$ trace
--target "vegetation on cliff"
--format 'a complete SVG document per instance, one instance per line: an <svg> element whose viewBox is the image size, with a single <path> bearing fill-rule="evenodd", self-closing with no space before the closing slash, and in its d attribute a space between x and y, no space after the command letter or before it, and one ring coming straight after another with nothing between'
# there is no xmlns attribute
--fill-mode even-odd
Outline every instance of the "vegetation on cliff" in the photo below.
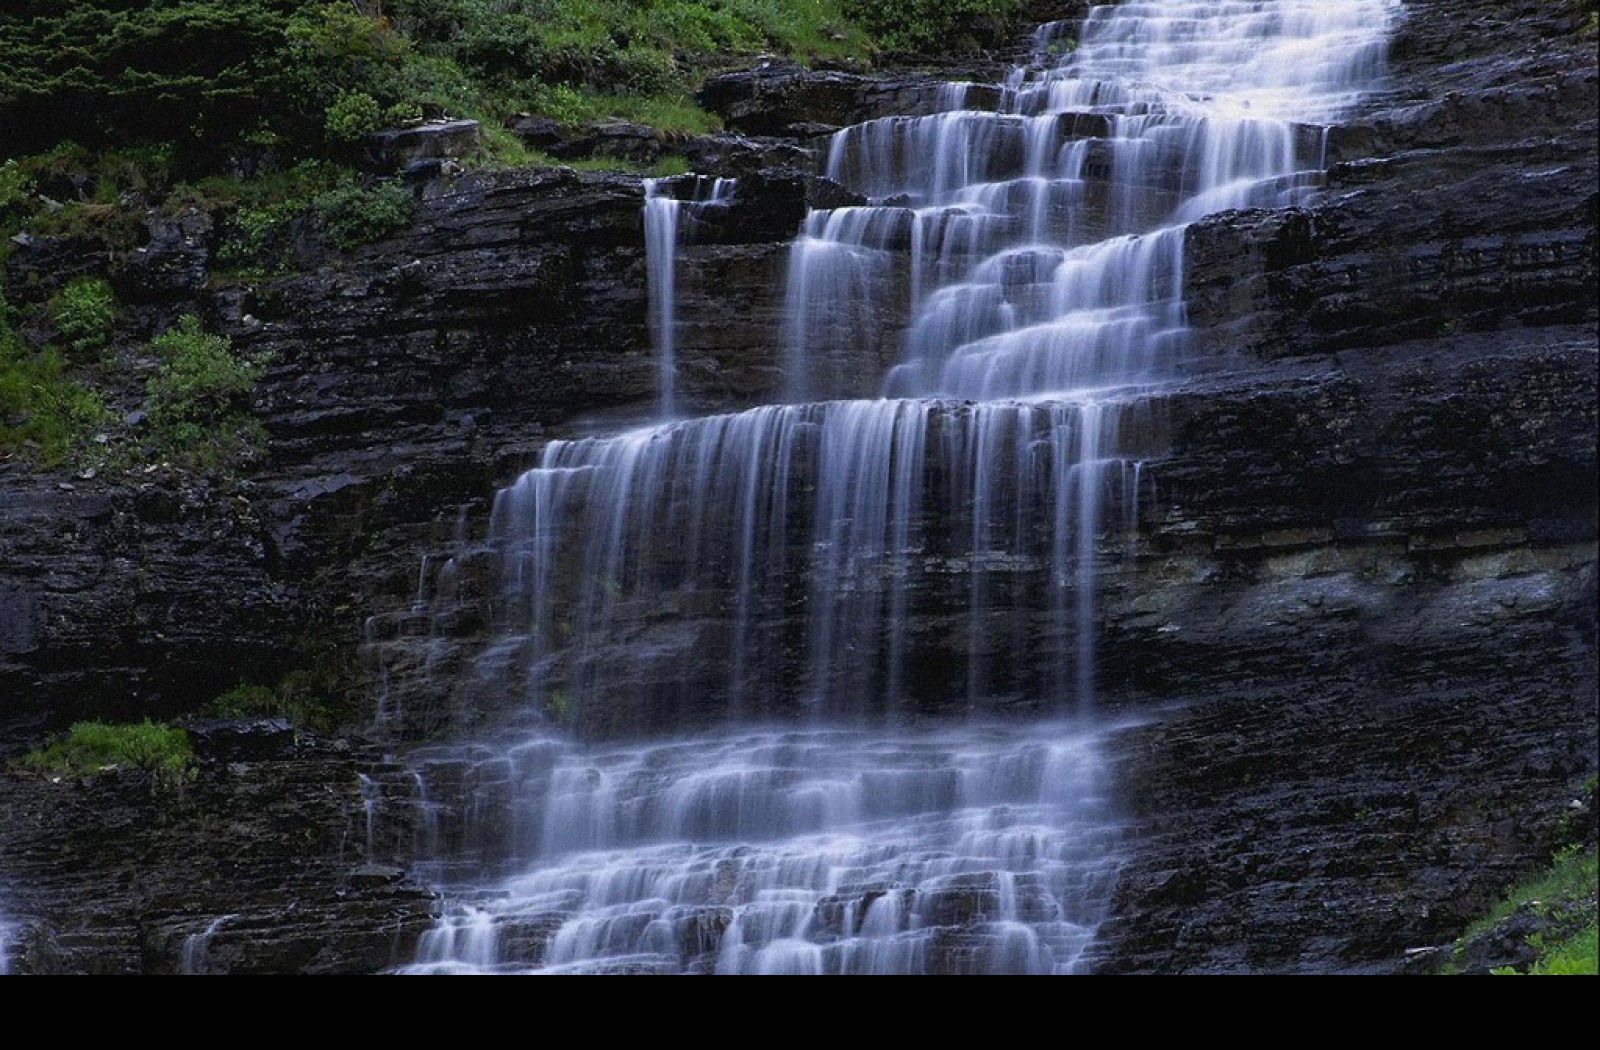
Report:
<svg viewBox="0 0 1600 1050"><path fill-rule="evenodd" d="M561 117L582 99L625 116L647 103L693 109L688 95L707 71L773 54L809 62L866 64L878 50L955 50L1003 41L1020 0L918 0L889 6L857 0L282 0L19 0L0 17L0 140L19 153L39 152L66 138L96 148L148 141L172 142L186 159L206 163L249 146L296 154L348 145L380 126L441 112L498 120L518 111Z"/></svg>
<svg viewBox="0 0 1600 1050"><path fill-rule="evenodd" d="M1600 975L1600 863L1597 859L1596 830L1597 778L1590 776L1576 798L1569 801L1558 826L1564 843L1557 849L1549 866L1520 880L1506 891L1502 899L1458 938L1442 966L1444 974L1489 973L1500 975Z"/></svg>
<svg viewBox="0 0 1600 1050"><path fill-rule="evenodd" d="M23 756L15 765L20 771L50 777L92 775L112 769L134 769L152 773L158 785L175 788L190 778L196 759L187 734L183 729L145 719L141 722L120 724L92 721L74 723L65 734Z"/></svg>
<svg viewBox="0 0 1600 1050"><path fill-rule="evenodd" d="M350 252L409 223L413 192L371 161L372 133L449 115L481 122L481 148L466 163L549 163L507 130L508 121L535 116L568 128L619 117L670 132L714 131L717 120L697 106L692 92L709 72L773 58L864 68L882 51L956 50L1007 41L1021 0L918 0L889 8L859 0L129 0L16 0L0 14L0 265L19 243L55 245L81 259L67 283L27 267L6 267L11 307L0 307L0 458L22 458L38 465L129 463L130 448L205 469L242 463L259 443L246 418L251 363L225 361L172 360L162 340L175 317L128 322L106 277L111 263L138 250L150 238L151 215L204 214L213 250L212 281L284 274L325 253ZM107 426L107 403L148 428L142 442ZM197 399L172 385L201 381L203 375L225 385ZM173 337L203 347L198 327ZM683 171L667 157L655 174Z"/></svg>
<svg viewBox="0 0 1600 1050"><path fill-rule="evenodd" d="M1560 851L1549 869L1528 878L1509 890L1502 902L1461 936L1446 966L1446 973L1480 972L1472 963L1487 958L1496 963L1487 968L1496 975L1600 975L1600 925L1597 921L1597 853L1592 846L1586 850L1573 846Z"/></svg>

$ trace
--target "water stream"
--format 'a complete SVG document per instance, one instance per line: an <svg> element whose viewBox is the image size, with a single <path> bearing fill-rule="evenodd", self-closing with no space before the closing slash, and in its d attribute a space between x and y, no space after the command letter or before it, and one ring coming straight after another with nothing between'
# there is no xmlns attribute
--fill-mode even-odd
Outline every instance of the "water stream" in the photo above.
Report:
<svg viewBox="0 0 1600 1050"><path fill-rule="evenodd" d="M548 723L507 741L433 749L414 756L420 793L442 818L417 846L427 872L456 902L406 972L1075 972L1087 966L1124 844L1102 767L1095 709L1097 579L1137 523L1144 461L1164 440L1150 404L1184 378L1183 238L1188 223L1224 208L1292 206L1319 183L1323 129L1380 75L1394 0L1167 0L1094 8L1084 24L1041 27L1034 58L1001 85L999 111L967 109L970 86L950 85L940 114L872 121L834 134L822 170L870 203L810 213L791 250L785 302L791 400L734 414L677 419L672 280L678 209L652 186L646 204L663 422L628 432L550 443L540 463L497 496L488 541L502 568L494 644L474 669ZM902 317L904 352L870 392L841 389L837 378L864 325ZM553 727L655 728L710 711L733 727L627 746L574 743ZM983 716L1003 706L1032 714L1000 725ZM665 711L650 727L606 721Z"/></svg>

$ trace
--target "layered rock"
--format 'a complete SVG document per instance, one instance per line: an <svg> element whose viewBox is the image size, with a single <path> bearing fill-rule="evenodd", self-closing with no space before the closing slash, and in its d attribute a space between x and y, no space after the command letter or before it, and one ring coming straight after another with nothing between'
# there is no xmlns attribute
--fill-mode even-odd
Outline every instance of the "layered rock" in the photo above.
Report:
<svg viewBox="0 0 1600 1050"><path fill-rule="evenodd" d="M93 776L7 778L0 803L5 818L3 894L11 972L41 974L373 973L409 957L432 916L434 897L397 866L368 863L362 779L386 771L380 757L346 742L297 734L282 720L248 723L189 723L200 761L193 776L175 784L136 770L112 770Z"/></svg>

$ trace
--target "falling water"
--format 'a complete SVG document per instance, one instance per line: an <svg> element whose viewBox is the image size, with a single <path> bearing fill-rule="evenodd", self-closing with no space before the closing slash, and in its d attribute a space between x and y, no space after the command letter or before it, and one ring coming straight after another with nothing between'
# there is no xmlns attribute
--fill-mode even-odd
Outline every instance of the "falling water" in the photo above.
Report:
<svg viewBox="0 0 1600 1050"><path fill-rule="evenodd" d="M676 260L686 211L690 227L699 211L725 203L737 183L731 179L703 179L693 177L685 179L644 179L645 196L644 217L648 290L658 372L658 415L663 419L672 419L676 413ZM670 195L686 180L693 197L687 202Z"/></svg>
<svg viewBox="0 0 1600 1050"><path fill-rule="evenodd" d="M202 931L187 935L184 940L180 960L180 975L203 975L206 971L209 950L212 939L224 924L237 916L229 914L214 918Z"/></svg>
<svg viewBox="0 0 1600 1050"><path fill-rule="evenodd" d="M1093 727L1099 576L1136 528L1141 475L1164 441L1152 403L1184 378L1183 238L1187 224L1224 208L1292 206L1317 184L1325 126L1379 77L1395 0L1171 0L1094 8L1063 59L1072 25L1042 27L1035 60L1006 80L1000 113L966 108L967 86L950 86L944 113L869 121L832 137L824 171L868 203L810 213L791 250L786 300L791 402L548 445L540 464L496 497L488 541L503 570L495 614L503 633L478 670L554 724L638 732L718 710L738 725L809 713L804 725L623 747L579 746L544 731L506 746L448 749L417 758L436 807L436 777L464 786L457 832L423 849L460 902L427 940L413 972L640 970L654 972L1070 972L1083 966L1120 854ZM674 399L671 282L674 209L652 188L647 205L665 417ZM863 330L901 324L904 349L875 392L842 388ZM984 714L1001 707L1077 721L918 730L923 715Z"/></svg>
<svg viewBox="0 0 1600 1050"><path fill-rule="evenodd" d="M505 880L484 891L465 890L449 915L425 940L412 973L508 972L793 973L924 972L1070 972L1079 967L1113 885L1118 829L1106 802L1094 738L1088 731L1064 726L982 726L914 735L842 730L737 731L657 744L585 748L549 737L529 738L483 762L449 748L415 756L422 770L449 778L465 775L476 826L504 825L494 838L477 838L469 825L455 855L473 857L473 874L505 872ZM449 886L453 873L445 866L429 874Z"/></svg>

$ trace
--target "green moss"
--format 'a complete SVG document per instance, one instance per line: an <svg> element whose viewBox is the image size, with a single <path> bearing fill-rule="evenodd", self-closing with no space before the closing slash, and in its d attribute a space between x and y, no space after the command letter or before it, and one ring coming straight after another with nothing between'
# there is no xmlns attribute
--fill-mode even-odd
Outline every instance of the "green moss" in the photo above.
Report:
<svg viewBox="0 0 1600 1050"><path fill-rule="evenodd" d="M140 723L118 724L90 721L75 723L64 736L23 756L17 763L20 770L46 776L70 776L93 775L114 769L137 769L153 773L161 785L177 786L193 777L196 760L187 734L179 728L146 720Z"/></svg>

